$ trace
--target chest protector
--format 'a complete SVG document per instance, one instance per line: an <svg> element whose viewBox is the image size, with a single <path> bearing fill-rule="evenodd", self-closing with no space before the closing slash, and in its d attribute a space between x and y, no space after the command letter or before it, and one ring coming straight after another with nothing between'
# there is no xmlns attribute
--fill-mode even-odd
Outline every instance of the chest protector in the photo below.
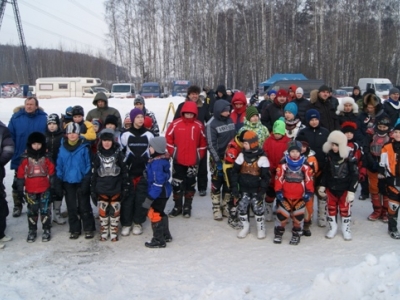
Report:
<svg viewBox="0 0 400 300"><path fill-rule="evenodd" d="M371 154L377 157L379 157L380 156L382 147L389 141L389 137L388 135L382 136L377 135L379 134L374 134L370 146L370 150Z"/></svg>
<svg viewBox="0 0 400 300"><path fill-rule="evenodd" d="M97 172L100 177L112 176L114 177L119 175L121 170L121 169L117 164L118 159L117 159L119 151L115 151L117 152L111 156L108 157L104 156L100 153L98 153L98 155L100 159L100 165Z"/></svg>
<svg viewBox="0 0 400 300"><path fill-rule="evenodd" d="M337 179L341 179L346 178L349 174L349 167L346 159L342 159L339 161L335 161L331 159L329 159L330 166L331 170L331 174L333 178Z"/></svg>
<svg viewBox="0 0 400 300"><path fill-rule="evenodd" d="M286 182L291 183L299 183L303 182L305 178L304 174L301 169L302 168L298 169L300 170L294 171L288 168L286 168L284 178Z"/></svg>
<svg viewBox="0 0 400 300"><path fill-rule="evenodd" d="M250 175L257 176L259 177L261 173L260 171L260 167L258 165L257 160L253 162L248 162L244 161L241 167L240 172L242 174L246 174Z"/></svg>
<svg viewBox="0 0 400 300"><path fill-rule="evenodd" d="M32 158L28 158L28 164L26 168L26 173L28 178L41 177L46 177L48 174L48 169L46 164L45 157L43 157L38 160L36 160Z"/></svg>

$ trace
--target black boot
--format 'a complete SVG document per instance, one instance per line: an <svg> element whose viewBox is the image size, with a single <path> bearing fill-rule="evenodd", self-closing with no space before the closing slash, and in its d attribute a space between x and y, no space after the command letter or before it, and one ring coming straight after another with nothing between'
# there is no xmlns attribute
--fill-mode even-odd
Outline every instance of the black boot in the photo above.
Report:
<svg viewBox="0 0 400 300"><path fill-rule="evenodd" d="M300 239L302 234L302 230L299 228L293 228L292 231L292 237L290 241L290 245L298 245L300 243Z"/></svg>
<svg viewBox="0 0 400 300"><path fill-rule="evenodd" d="M173 195L173 199L175 203L174 207L170 213L169 212L169 217L171 217L173 218L181 214L182 214L182 210L183 198L182 200L183 196L182 193L174 193Z"/></svg>
<svg viewBox="0 0 400 300"><path fill-rule="evenodd" d="M310 232L310 228L311 222L304 222L303 231L303 235L308 237L312 235L311 230Z"/></svg>
<svg viewBox="0 0 400 300"><path fill-rule="evenodd" d="M191 216L192 203L194 195L194 192L186 192L185 195L185 202L183 206L183 217L188 218L192 217Z"/></svg>
<svg viewBox="0 0 400 300"><path fill-rule="evenodd" d="M274 232L275 236L273 242L276 244L281 244L283 235L285 230L285 229L286 228L282 227L279 226L274 228Z"/></svg>
<svg viewBox="0 0 400 300"><path fill-rule="evenodd" d="M389 214L388 217L388 232L391 238L396 239L400 239L400 234L397 228L397 211L395 216Z"/></svg>
<svg viewBox="0 0 400 300"><path fill-rule="evenodd" d="M160 222L156 222L152 223L153 237L151 241L145 243L145 246L149 248L165 248L166 246L166 244L164 236L164 228L161 220Z"/></svg>
<svg viewBox="0 0 400 300"><path fill-rule="evenodd" d="M168 216L166 215L164 216L163 216L161 221L163 226L164 232L164 238L166 242L170 242L174 239L173 238L169 230L169 223Z"/></svg>

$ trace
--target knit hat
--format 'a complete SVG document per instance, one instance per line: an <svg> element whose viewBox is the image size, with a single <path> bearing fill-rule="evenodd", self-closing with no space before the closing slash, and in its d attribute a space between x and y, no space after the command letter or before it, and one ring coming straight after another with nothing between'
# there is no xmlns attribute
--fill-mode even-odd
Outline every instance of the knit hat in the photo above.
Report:
<svg viewBox="0 0 400 300"><path fill-rule="evenodd" d="M351 121L347 121L342 124L341 125L341 131L344 133L350 132L354 134L357 129L357 124L354 122Z"/></svg>
<svg viewBox="0 0 400 300"><path fill-rule="evenodd" d="M270 90L271 91L267 91L269 92L267 93L269 97L271 94L275 94L276 96L277 92L274 90Z"/></svg>
<svg viewBox="0 0 400 300"><path fill-rule="evenodd" d="M145 101L143 97L141 95L137 95L135 99L134 100L134 105L138 103L145 105Z"/></svg>
<svg viewBox="0 0 400 300"><path fill-rule="evenodd" d="M111 124L115 125L115 127L118 127L118 118L114 115L108 115L105 120L104 125Z"/></svg>
<svg viewBox="0 0 400 300"><path fill-rule="evenodd" d="M289 141L288 148L288 152L289 154L292 150L296 150L301 153L302 143L298 141L294 140L290 142Z"/></svg>
<svg viewBox="0 0 400 300"><path fill-rule="evenodd" d="M328 91L329 93L330 89L327 85L322 85L318 90L318 92Z"/></svg>
<svg viewBox="0 0 400 300"><path fill-rule="evenodd" d="M398 88L394 87L389 90L389 95L396 94L396 93L399 94L400 92Z"/></svg>
<svg viewBox="0 0 400 300"><path fill-rule="evenodd" d="M278 90L278 91L276 95L278 96L276 97L287 97L288 95L286 90L282 89Z"/></svg>
<svg viewBox="0 0 400 300"><path fill-rule="evenodd" d="M248 142L250 146L250 149L255 149L259 147L259 142L257 134L253 131L249 130L248 131L247 130L243 136L243 142Z"/></svg>
<svg viewBox="0 0 400 300"><path fill-rule="evenodd" d="M286 126L284 121L278 119L278 120L274 122L273 128L273 132L274 134L278 134L285 135L286 133Z"/></svg>
<svg viewBox="0 0 400 300"><path fill-rule="evenodd" d="M99 129L100 125L99 119L93 119L91 122L93 125L98 127Z"/></svg>
<svg viewBox="0 0 400 300"><path fill-rule="evenodd" d="M296 141L301 142L302 146L308 148L309 146L309 141L306 135L298 135L295 139Z"/></svg>
<svg viewBox="0 0 400 300"><path fill-rule="evenodd" d="M296 116L298 112L298 108L296 104L293 102L289 102L291 103L287 103L284 108L284 111L287 111L291 113L295 116Z"/></svg>
<svg viewBox="0 0 400 300"><path fill-rule="evenodd" d="M44 134L40 132L32 132L28 137L27 142L27 146L31 146L34 143L38 143L42 144L42 148L44 147L45 149L46 145L46 138Z"/></svg>
<svg viewBox="0 0 400 300"><path fill-rule="evenodd" d="M61 124L60 123L60 120L58 114L53 113L49 115L48 114L47 123L48 124L49 124L53 123L57 125Z"/></svg>
<svg viewBox="0 0 400 300"><path fill-rule="evenodd" d="M200 87L196 86L197 85L192 85L191 87L190 85L187 91L187 94L188 96L192 93L200 94L201 91Z"/></svg>
<svg viewBox="0 0 400 300"><path fill-rule="evenodd" d="M145 116L144 121L144 122L143 126L148 129L151 129L153 126L153 121L151 117L147 116Z"/></svg>
<svg viewBox="0 0 400 300"><path fill-rule="evenodd" d="M114 141L114 130L107 128L103 129L100 133L99 138L102 140L109 140Z"/></svg>
<svg viewBox="0 0 400 300"><path fill-rule="evenodd" d="M152 138L149 142L149 146L150 146L154 149L156 153L162 154L166 152L166 141L165 137L160 136Z"/></svg>
<svg viewBox="0 0 400 300"><path fill-rule="evenodd" d="M77 123L71 122L67 125L66 130L66 134L74 133L79 134L80 134L80 125Z"/></svg>
<svg viewBox="0 0 400 300"><path fill-rule="evenodd" d="M259 116L259 113L256 107L255 106L251 106L246 109L246 118L249 122L251 118L251 117L255 115Z"/></svg>
<svg viewBox="0 0 400 300"><path fill-rule="evenodd" d="M144 113L141 109L137 108L135 108L131 110L130 114L130 118L132 122L133 123L136 117L136 116L141 115L145 116L144 115Z"/></svg>
<svg viewBox="0 0 400 300"><path fill-rule="evenodd" d="M78 115L83 116L84 116L84 110L82 106L77 105L73 107L72 110L72 116Z"/></svg>
<svg viewBox="0 0 400 300"><path fill-rule="evenodd" d="M314 109L311 109L306 112L306 120L307 124L309 123L311 119L316 118L319 120L320 120L320 115L319 111L318 111Z"/></svg>
<svg viewBox="0 0 400 300"><path fill-rule="evenodd" d="M327 142L324 143L323 147L323 151L324 153L328 153L332 148L332 143L338 144L339 148L339 154L341 158L347 158L349 154L349 149L347 146L347 138L344 134L343 132L337 130L333 131L332 131L328 137Z"/></svg>
<svg viewBox="0 0 400 300"><path fill-rule="evenodd" d="M299 86L296 90L296 94L302 94L303 95L304 94L304 90L300 87Z"/></svg>

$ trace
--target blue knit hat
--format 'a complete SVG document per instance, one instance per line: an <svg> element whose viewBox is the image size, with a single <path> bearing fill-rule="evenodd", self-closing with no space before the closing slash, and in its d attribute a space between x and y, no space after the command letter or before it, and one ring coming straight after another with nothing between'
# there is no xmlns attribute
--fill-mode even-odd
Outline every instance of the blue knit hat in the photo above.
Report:
<svg viewBox="0 0 400 300"><path fill-rule="evenodd" d="M311 109L306 112L306 120L307 124L309 123L311 119L316 118L319 120L320 120L320 113L318 111L314 109Z"/></svg>
<svg viewBox="0 0 400 300"><path fill-rule="evenodd" d="M295 116L297 115L298 109L297 105L293 102L289 102L291 103L287 103L284 108L284 111L287 111L291 113Z"/></svg>
<svg viewBox="0 0 400 300"><path fill-rule="evenodd" d="M267 91L269 92L267 93L269 97L271 94L275 94L276 96L277 92L274 90L270 90L271 91Z"/></svg>

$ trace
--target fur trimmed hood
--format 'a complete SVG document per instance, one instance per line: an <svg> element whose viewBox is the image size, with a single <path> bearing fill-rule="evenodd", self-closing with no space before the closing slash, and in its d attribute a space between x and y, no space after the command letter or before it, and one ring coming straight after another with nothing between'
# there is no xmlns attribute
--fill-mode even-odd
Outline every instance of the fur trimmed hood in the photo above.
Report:
<svg viewBox="0 0 400 300"><path fill-rule="evenodd" d="M20 111L20 110L24 110L25 108L25 106L23 105L19 105L21 106L18 106L13 109L13 113L16 113ZM44 112L44 109L43 108L39 106L38 109Z"/></svg>
<svg viewBox="0 0 400 300"><path fill-rule="evenodd" d="M339 154L341 158L347 158L349 154L349 149L347 145L347 139L344 133L340 132L342 131L335 130L330 133L328 137L327 142L325 142L322 149L324 153L328 153L331 149L331 143L335 143L339 145Z"/></svg>
<svg viewBox="0 0 400 300"><path fill-rule="evenodd" d="M375 107L380 103L380 101L378 97L374 94L366 94L363 99L364 104L365 106L372 105Z"/></svg>
<svg viewBox="0 0 400 300"><path fill-rule="evenodd" d="M352 113L357 114L358 112L358 105L357 105L352 97L344 97L340 99L340 102L337 108L336 113L338 115L342 112L344 111L344 105L350 103L352 106Z"/></svg>
<svg viewBox="0 0 400 300"><path fill-rule="evenodd" d="M316 103L318 99L318 90L312 90L310 93L310 103Z"/></svg>

